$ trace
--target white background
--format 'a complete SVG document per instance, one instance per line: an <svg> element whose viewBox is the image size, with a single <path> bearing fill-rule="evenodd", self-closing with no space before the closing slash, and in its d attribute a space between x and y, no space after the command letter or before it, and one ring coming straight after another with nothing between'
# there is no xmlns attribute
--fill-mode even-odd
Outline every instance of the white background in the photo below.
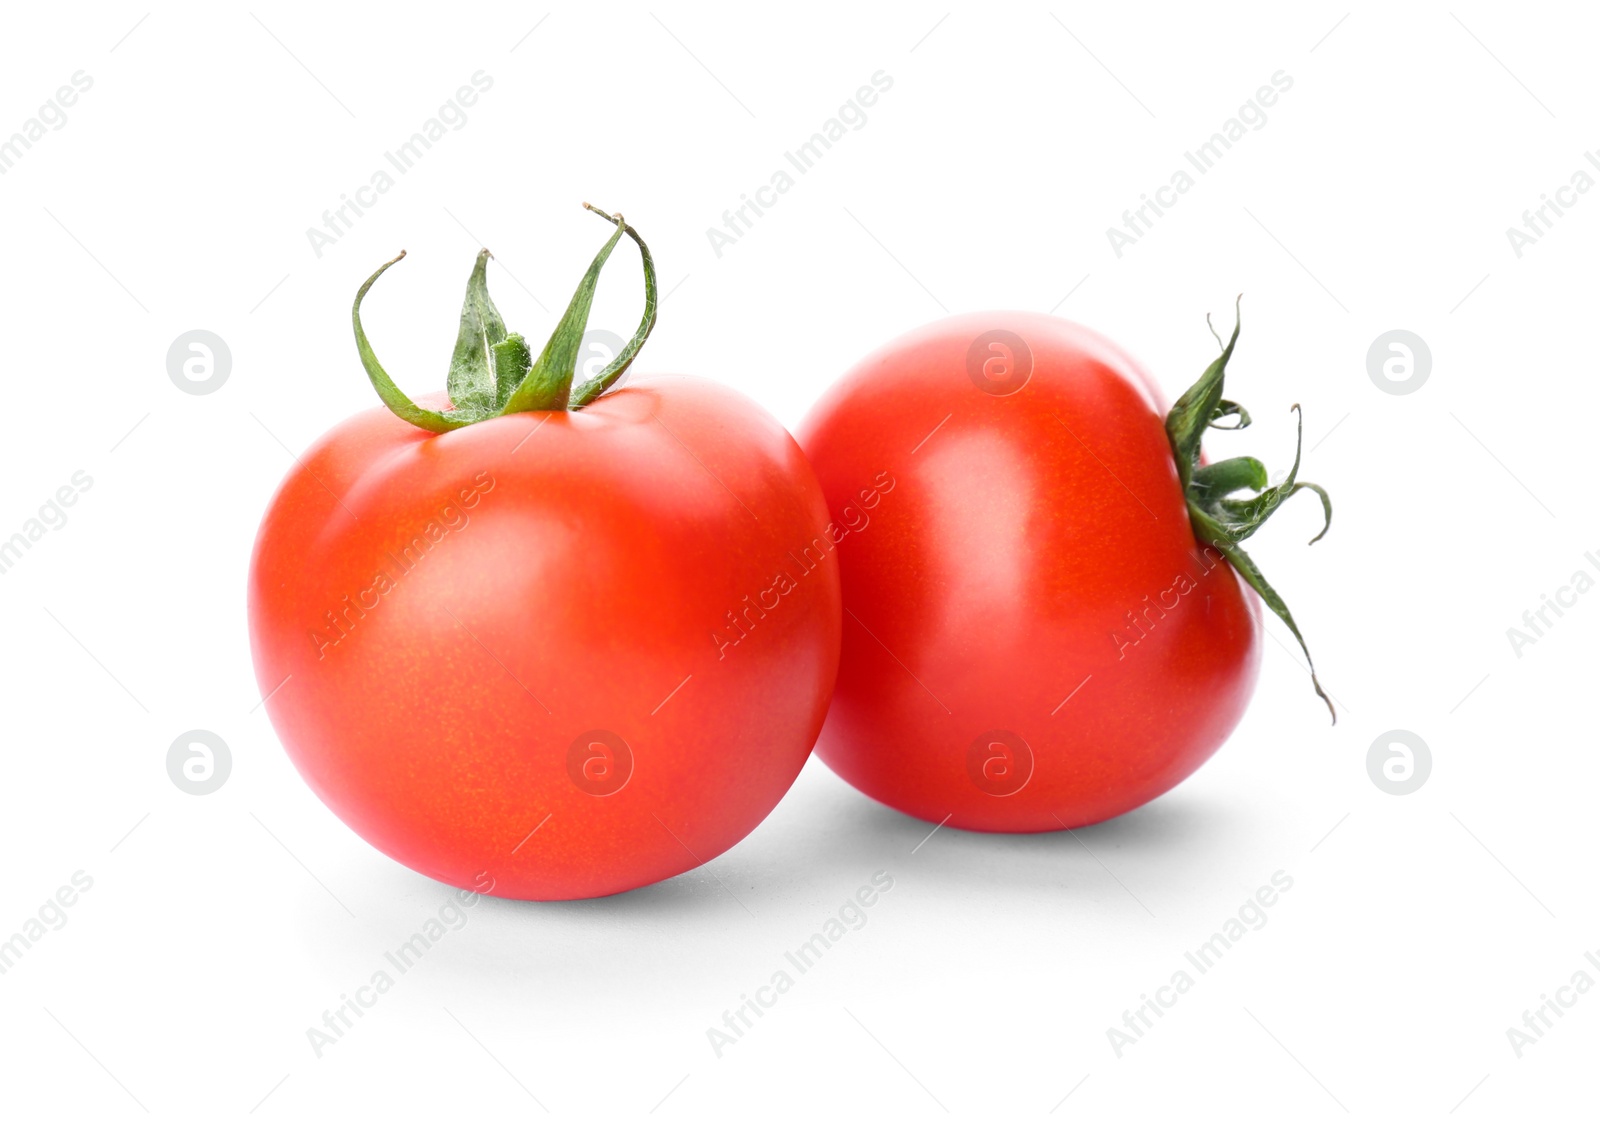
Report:
<svg viewBox="0 0 1600 1126"><path fill-rule="evenodd" d="M1600 550L1594 504L1596 192L1517 258L1504 232L1570 177L1596 142L1594 23L1579 7L1460 5L800 6L512 6L12 7L1 39L0 136L18 127L79 69L94 81L66 118L0 177L7 410L0 539L81 469L95 484L0 582L7 733L0 821L0 933L20 926L79 869L94 886L0 981L0 1113L12 1121L344 1121L657 1117L666 1121L1036 1119L1137 1120L1206 1113L1243 1121L1505 1121L1592 1110L1600 996L1586 994L1520 1059L1505 1035L1597 949L1594 696L1597 593L1517 657L1505 633ZM582 200L624 211L654 248L667 297L639 370L695 372L739 388L792 427L827 383L874 345L950 310L1056 310L1124 343L1175 396L1215 354L1203 318L1245 293L1245 329L1228 388L1259 424L1209 447L1288 467L1294 401L1307 408L1307 476L1334 494L1334 531L1313 550L1314 502L1281 514L1251 549L1296 611L1343 716L1332 729L1275 622L1253 709L1214 760L1176 791L1113 824L1020 839L939 830L874 805L814 761L766 823L706 869L605 902L482 904L319 1060L305 1032L445 902L448 891L375 853L327 812L297 776L258 705L244 622L245 569L257 520L295 453L373 399L351 344L347 308L359 281L403 246L411 254L374 295L368 326L392 374L413 393L442 387L463 283L480 244L497 252L490 282L512 327L541 340L606 231ZM717 1059L705 1035L878 869L895 887L742 1041ZM479 69L494 87L344 238L317 257L304 234ZM1115 256L1105 233L1280 69L1294 87L1138 244ZM1106 1034L1279 869L1294 889L1136 1045L1116 1056ZM894 87L744 238L717 257L705 234L880 69ZM227 740L234 772L216 794L190 797L167 778L167 746L193 727ZM184 394L166 374L168 345L195 327L227 340L233 371L216 394ZM1386 394L1367 375L1368 345L1398 327L1429 342L1433 373L1415 394ZM1389 796L1368 778L1368 746L1396 727L1426 740L1433 773L1410 797ZM625 242L607 273L594 323L625 331L638 315L636 259Z"/></svg>

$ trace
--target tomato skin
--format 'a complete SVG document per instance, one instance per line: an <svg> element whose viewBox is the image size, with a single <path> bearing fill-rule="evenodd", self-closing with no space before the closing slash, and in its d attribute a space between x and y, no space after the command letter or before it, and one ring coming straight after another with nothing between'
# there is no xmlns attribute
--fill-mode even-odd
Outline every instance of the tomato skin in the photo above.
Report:
<svg viewBox="0 0 1600 1126"><path fill-rule="evenodd" d="M1197 770L1235 727L1252 693L1260 659L1260 602L1225 561L1200 554L1164 428L1165 407L1153 381L1119 348L1081 326L1044 315L1009 312L957 316L913 331L864 359L827 393L797 431L838 523L855 529L838 546L845 609L841 672L816 752L837 774L876 800L924 820L977 830L1021 832L1060 830L1098 822L1147 803ZM1030 363L1028 382L1008 395L982 390L983 370L999 378ZM1021 337L1027 354L993 347L995 330ZM894 488L867 490L881 473Z"/></svg>
<svg viewBox="0 0 1600 1126"><path fill-rule="evenodd" d="M794 439L755 405L714 383L650 376L574 412L518 413L431 435L376 407L327 433L287 476L261 524L248 583L254 665L270 718L296 766L322 800L359 835L393 858L434 879L506 897L547 900L611 895L676 875L726 851L764 819L801 770L826 712L840 646L839 583L833 552L804 571L786 554L810 542L828 522L822 494ZM777 572L791 573L790 590L775 593Z"/></svg>

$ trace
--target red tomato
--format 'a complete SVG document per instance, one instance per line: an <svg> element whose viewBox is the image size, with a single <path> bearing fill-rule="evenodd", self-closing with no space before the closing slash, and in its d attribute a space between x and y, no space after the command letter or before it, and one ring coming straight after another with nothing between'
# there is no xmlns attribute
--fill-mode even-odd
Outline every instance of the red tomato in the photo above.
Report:
<svg viewBox="0 0 1600 1126"><path fill-rule="evenodd" d="M1153 799L1198 769L1233 729L1250 699L1260 659L1259 603L1224 554L1248 564L1236 541L1249 533L1236 521L1203 550L1154 384L1123 351L1088 330L1055 318L1022 312L958 316L910 333L863 360L826 395L798 431L838 525L850 530L838 545L845 613L841 670L817 752L844 779L880 802L925 820L970 829L1026 832L1077 827L1118 815ZM1195 487L1267 483L1253 458L1193 470ZM1203 396L1187 395L1179 408L1205 409L1200 427L1218 417L1249 417L1219 397L1226 352ZM1302 487L1290 481L1256 499L1269 509Z"/></svg>
<svg viewBox="0 0 1600 1126"><path fill-rule="evenodd" d="M685 872L730 848L767 816L798 775L821 726L836 672L840 630L838 571L832 554L802 563L793 556L828 522L822 494L797 444L769 415L728 389L694 379L651 377L577 408L512 412L432 434L379 407L338 425L298 461L270 505L259 532L249 580L249 615L255 666L270 717L296 766L325 804L367 841L409 867L443 882L519 899L567 899L616 893Z"/></svg>
<svg viewBox="0 0 1600 1126"><path fill-rule="evenodd" d="M821 726L836 668L840 628L837 568L831 555L806 572L787 556L827 523L824 502L798 447L776 421L725 388L694 380L642 379L580 411L511 415L432 435L376 407L341 424L298 461L272 502L261 527L250 578L250 620L257 674L273 723L300 772L328 806L371 844L419 872L461 887L481 886L487 872L497 896L557 900L614 893L673 876L722 853L754 829L793 783Z"/></svg>

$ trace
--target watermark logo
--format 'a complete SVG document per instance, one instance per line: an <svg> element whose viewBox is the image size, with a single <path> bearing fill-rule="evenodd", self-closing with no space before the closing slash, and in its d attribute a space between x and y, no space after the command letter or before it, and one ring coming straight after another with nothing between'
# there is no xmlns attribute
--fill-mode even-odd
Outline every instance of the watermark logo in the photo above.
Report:
<svg viewBox="0 0 1600 1126"><path fill-rule="evenodd" d="M1542 992L1539 1006L1524 1010L1522 1027L1508 1026L1505 1034L1516 1058L1521 1060L1526 1049L1538 1043L1578 1001L1595 987L1595 979L1586 968L1580 966L1571 976L1568 983L1555 989L1554 996ZM1600 958L1595 951L1586 951L1583 957L1595 971L1600 972Z"/></svg>
<svg viewBox="0 0 1600 1126"><path fill-rule="evenodd" d="M220 336L207 330L195 329L182 334L173 341L168 350L166 361L169 377L175 386L186 393L198 396L211 394L223 387L231 372L231 350Z"/></svg>
<svg viewBox="0 0 1600 1126"><path fill-rule="evenodd" d="M591 329L583 335L578 348L573 386L577 387L593 379L620 354L626 343L622 337L616 333L605 329ZM618 390L626 384L633 370L631 365L610 387L610 391Z"/></svg>
<svg viewBox="0 0 1600 1126"><path fill-rule="evenodd" d="M611 796L625 787L634 772L634 757L628 743L615 733L601 728L580 734L569 746L567 758L568 775L574 785L583 792L598 797Z"/></svg>
<svg viewBox="0 0 1600 1126"><path fill-rule="evenodd" d="M1581 568L1573 573L1568 583L1557 588L1553 597L1540 593L1538 608L1523 612L1522 627L1509 627L1506 632L1514 654L1518 659L1522 658L1524 649L1534 645L1565 616L1565 611L1577 607L1578 599L1596 586L1595 578L1586 570ZM1600 572L1600 556L1592 551L1585 553L1584 560Z"/></svg>
<svg viewBox="0 0 1600 1126"><path fill-rule="evenodd" d="M8 137L0 135L0 175L6 174L39 141L47 135L47 131L60 131L68 122L67 109L75 105L79 97L93 87L94 79L83 70L78 70L70 78L70 84L64 84L15 132Z"/></svg>
<svg viewBox="0 0 1600 1126"><path fill-rule="evenodd" d="M1020 792L1029 782L1034 772L1035 757L1030 747L1022 737L1011 731L996 729L981 734L969 745L966 756L966 765L969 778L980 791L995 797L1008 797Z"/></svg>
<svg viewBox="0 0 1600 1126"><path fill-rule="evenodd" d="M1417 734L1401 729L1395 729L1378 736L1370 746L1366 761L1367 771L1374 785L1385 793L1395 796L1404 796L1415 792L1421 788L1431 774L1432 762L1430 748Z"/></svg>
<svg viewBox="0 0 1600 1126"><path fill-rule="evenodd" d="M81 869L72 874L69 885L61 885L54 895L45 901L38 910L6 938L0 930L0 975L7 973L39 942L50 932L62 930L69 921L68 910L78 902L80 896L93 888L94 878Z"/></svg>
<svg viewBox="0 0 1600 1126"><path fill-rule="evenodd" d="M487 471L480 471L470 482L457 488L452 499L446 502L427 523L396 550L385 553L393 569L378 570L369 585L343 597L335 608L324 613L322 626L309 629L310 640L321 659L326 659L335 648L356 629L360 622L398 588L399 582L413 571L452 533L466 528L470 522L470 512L495 485L495 478Z"/></svg>
<svg viewBox="0 0 1600 1126"><path fill-rule="evenodd" d="M380 999L430 951L451 933L461 931L470 919L466 911L476 906L493 890L496 881L486 872L480 872L471 889L456 889L432 915L428 916L411 936L393 950L383 951L384 965L371 972L366 983L340 995L339 1004L323 1011L321 1027L308 1026L306 1030L308 1045L317 1059L323 1058L326 1050L337 1044Z"/></svg>
<svg viewBox="0 0 1600 1126"><path fill-rule="evenodd" d="M1156 222L1199 182L1193 172L1201 176L1208 174L1230 150L1251 131L1260 131L1269 121L1268 109L1293 87L1295 79L1282 69L1270 75L1270 85L1264 83L1211 137L1191 151L1184 151L1182 158L1187 167L1180 167L1171 172L1169 182L1142 196L1140 205L1122 212L1123 228L1107 227L1106 234L1111 248L1117 258L1153 231Z"/></svg>
<svg viewBox="0 0 1600 1126"><path fill-rule="evenodd" d="M216 792L225 784L231 773L232 762L230 749L219 735L202 729L195 729L179 735L170 745L166 760L167 772L174 785L183 792L195 796L204 796Z"/></svg>
<svg viewBox="0 0 1600 1126"><path fill-rule="evenodd" d="M1033 372L1033 356L1027 343L1016 333L1001 328L983 333L974 339L967 352L966 365L968 376L976 387L987 394L999 397L1012 395L1026 386Z"/></svg>
<svg viewBox="0 0 1600 1126"><path fill-rule="evenodd" d="M1143 1040L1161 1018L1251 932L1263 930L1269 922L1269 911L1294 885L1294 878L1281 868L1270 876L1270 884L1262 884L1205 942L1183 954L1185 964L1171 974L1167 983L1153 990L1154 996L1142 992L1139 1005L1123 1011L1121 1026L1107 1026L1106 1037L1115 1057L1121 1059L1126 1051Z"/></svg>
<svg viewBox="0 0 1600 1126"><path fill-rule="evenodd" d="M321 259L326 247L332 246L353 230L356 222L398 183L396 177L407 175L431 149L451 132L464 128L469 118L467 110L494 86L494 78L481 69L472 74L468 84L463 85L405 141L383 154L383 163L369 175L368 182L341 196L340 204L322 212L322 227L307 227L306 236L315 257Z"/></svg>
<svg viewBox="0 0 1600 1126"><path fill-rule="evenodd" d="M1367 355L1367 371L1374 385L1390 395L1408 395L1420 389L1430 377L1432 364L1431 351L1425 341L1416 333L1402 329L1394 329L1379 335L1370 345Z"/></svg>
<svg viewBox="0 0 1600 1126"><path fill-rule="evenodd" d="M784 164L770 174L768 182L741 196L740 204L722 212L723 227L707 227L706 236L716 258L722 258L726 247L731 247L752 231L756 222L798 183L796 175L805 176L849 131L859 131L869 122L868 109L893 87L894 78L879 69L823 125L795 149L783 154Z"/></svg>
<svg viewBox="0 0 1600 1126"><path fill-rule="evenodd" d="M1580 167L1570 175L1568 184L1557 187L1552 193L1541 193L1541 205L1522 212L1523 230L1508 226L1506 233L1510 248L1516 258L1521 259L1526 248L1532 246L1553 230L1557 221L1595 186L1596 181L1590 170ZM1583 157L1593 169L1600 170L1600 152L1585 150Z"/></svg>
<svg viewBox="0 0 1600 1126"><path fill-rule="evenodd" d="M24 521L19 531L7 537L0 531L0 575L9 572L33 546L50 532L61 530L69 520L65 509L76 504L81 495L92 488L95 480L82 469L74 472L67 483L60 486L38 509L36 515Z"/></svg>
<svg viewBox="0 0 1600 1126"><path fill-rule="evenodd" d="M836 521L831 521L821 535L813 536L811 542L786 554L784 568L774 573L768 586L758 591L754 597L745 595L739 606L725 614L724 623L710 632L711 639L719 654L719 660L726 659L729 650L744 641L767 614L780 606L784 596L797 589L800 581L821 567L840 542L851 533L864 531L872 522L868 511L881 504L884 496L895 488L897 481L886 471L880 471L869 485L855 491L851 502L845 504Z"/></svg>
<svg viewBox="0 0 1600 1126"><path fill-rule="evenodd" d="M894 875L879 869L870 876L870 884L863 884L800 945L783 953L784 964L770 974L767 982L748 993L741 993L739 1004L722 1012L722 1026L709 1026L706 1030L707 1041L716 1058L721 1059L727 1050L741 1041L787 993L851 932L864 929L869 921L869 912L895 885Z"/></svg>
<svg viewBox="0 0 1600 1126"><path fill-rule="evenodd" d="M1176 610L1182 598L1188 594L1200 589L1199 582L1189 570L1174 576L1172 585L1153 596L1147 594L1142 601L1142 608L1125 612L1122 626L1123 634L1113 629L1109 635L1118 650L1118 660L1125 660L1131 650L1139 645L1164 619L1168 611ZM1225 558L1216 546L1207 546L1190 553L1201 579L1210 574Z"/></svg>

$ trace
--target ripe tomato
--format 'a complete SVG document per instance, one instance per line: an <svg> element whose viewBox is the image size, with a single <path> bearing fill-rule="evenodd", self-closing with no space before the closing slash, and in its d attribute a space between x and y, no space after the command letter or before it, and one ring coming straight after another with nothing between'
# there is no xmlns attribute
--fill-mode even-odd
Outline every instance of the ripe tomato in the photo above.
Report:
<svg viewBox="0 0 1600 1126"><path fill-rule="evenodd" d="M543 408L495 414L517 386L505 376L539 376L525 349L504 349L507 338L482 285L485 252L469 286L462 341L478 340L476 374L497 380L470 386L474 347L459 347L452 374L452 408L403 401L416 425L380 407L339 424L298 461L271 502L259 532L249 579L249 618L257 678L275 729L310 787L349 827L391 857L442 882L527 899L565 899L616 893L685 872L743 839L768 814L796 778L820 729L837 667L840 618L837 566L831 553L804 565L789 556L827 524L826 505L801 449L771 417L727 389L689 378L645 378L601 398L647 334L654 312L654 275L646 251L647 318L627 353L596 381L571 389L572 364L589 306L582 290L546 352L570 382ZM358 345L385 402L399 394L372 356L357 320Z"/></svg>
<svg viewBox="0 0 1600 1126"><path fill-rule="evenodd" d="M1080 326L1039 314L995 313L953 317L906 335L862 361L825 395L797 432L838 523L851 531L838 545L845 615L840 677L817 751L833 770L869 796L918 818L981 831L1043 831L1082 826L1134 809L1179 783L1208 758L1239 721L1256 681L1262 632L1253 584L1299 635L1286 608L1237 545L1283 500L1310 485L1289 480L1272 490L1254 458L1199 465L1199 435L1206 425L1249 416L1221 397L1222 375L1233 341L1167 419L1154 383L1116 346ZM1263 492L1244 500L1231 495L1245 486Z"/></svg>

